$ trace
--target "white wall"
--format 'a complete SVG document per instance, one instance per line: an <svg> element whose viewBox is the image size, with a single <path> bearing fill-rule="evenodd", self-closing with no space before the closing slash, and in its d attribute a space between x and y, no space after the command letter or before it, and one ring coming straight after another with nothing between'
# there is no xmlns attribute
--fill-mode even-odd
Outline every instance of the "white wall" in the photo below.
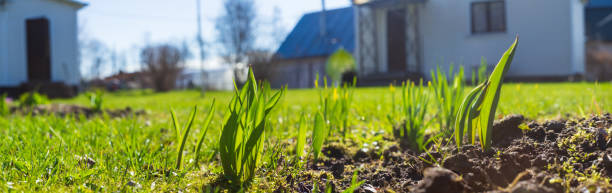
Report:
<svg viewBox="0 0 612 193"><path fill-rule="evenodd" d="M19 0L15 1L11 1L0 15L5 16L0 19L0 23L3 29L0 29L0 38L7 39L1 43L4 49L0 49L0 56L5 56L0 61L0 70L2 70L0 82L0 86L17 86L22 83L27 81L27 58L26 35L26 28L25 23L27 19L45 17L49 20L50 30L51 56L51 79L55 82L63 82L74 85L78 84L80 77L78 54L77 25L77 8L58 1L48 0Z"/></svg>
<svg viewBox="0 0 612 193"><path fill-rule="evenodd" d="M575 27L571 28L572 36L572 44L573 42L572 49L573 47L572 63L573 69L572 67L573 74L585 74L586 70L586 51L585 47L586 42L585 23L584 13L585 9L583 3L577 0L572 2L571 8L572 16L572 26L583 26L581 27Z"/></svg>
<svg viewBox="0 0 612 193"><path fill-rule="evenodd" d="M478 65L482 56L486 57L489 64L496 64L503 53L513 41L516 34L520 36L519 45L512 65L508 72L508 76L564 76L584 71L584 39L583 10L580 0L506 0L506 15L507 31L502 33L480 34L471 34L471 26L470 3L479 0L428 0L420 6L420 24L423 49L423 73L428 76L431 69L438 65L448 66L450 62L466 66L466 75L471 75L469 66Z"/></svg>
<svg viewBox="0 0 612 193"><path fill-rule="evenodd" d="M387 72L388 65L387 42L387 8L378 8L375 12L375 20L377 31L376 29L377 51L378 59L377 61L379 65L377 65L377 72Z"/></svg>
<svg viewBox="0 0 612 193"><path fill-rule="evenodd" d="M8 42L7 44L8 38L8 19L7 15L8 15L7 9L0 9L0 86L6 85L9 84L9 65L7 65L9 61L8 50Z"/></svg>

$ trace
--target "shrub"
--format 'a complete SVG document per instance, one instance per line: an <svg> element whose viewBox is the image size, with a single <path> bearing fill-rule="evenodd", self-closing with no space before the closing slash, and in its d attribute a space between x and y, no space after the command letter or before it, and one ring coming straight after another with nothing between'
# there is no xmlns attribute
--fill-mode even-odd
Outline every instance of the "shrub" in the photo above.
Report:
<svg viewBox="0 0 612 193"><path fill-rule="evenodd" d="M145 71L149 79L153 84L154 89L159 92L168 91L174 88L177 80L181 73L185 64L185 60L188 55L188 51L180 49L176 46L168 44L164 44L160 45L154 45L145 47L141 52L141 59L145 66Z"/></svg>
<svg viewBox="0 0 612 193"><path fill-rule="evenodd" d="M355 60L353 56L349 52L342 48L340 48L331 55L328 60L326 66L326 73L331 79L333 84L341 84L341 80L342 76L345 72L351 71L355 69Z"/></svg>

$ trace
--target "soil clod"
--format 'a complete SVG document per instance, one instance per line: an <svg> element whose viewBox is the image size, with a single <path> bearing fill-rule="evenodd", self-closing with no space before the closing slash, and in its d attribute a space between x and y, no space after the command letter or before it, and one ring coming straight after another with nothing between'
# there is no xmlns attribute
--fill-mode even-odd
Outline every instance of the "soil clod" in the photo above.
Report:
<svg viewBox="0 0 612 193"><path fill-rule="evenodd" d="M424 177L422 181L416 186L414 192L417 193L443 193L454 192L458 193L463 192L469 192L469 189L463 180L463 178L458 175L450 170L438 167L426 168L424 172Z"/></svg>
<svg viewBox="0 0 612 193"><path fill-rule="evenodd" d="M504 117L501 121L496 121L493 125L493 136L492 138L493 146L502 147L507 146L515 139L522 137L523 133L519 126L524 121L524 117L521 115L511 115Z"/></svg>

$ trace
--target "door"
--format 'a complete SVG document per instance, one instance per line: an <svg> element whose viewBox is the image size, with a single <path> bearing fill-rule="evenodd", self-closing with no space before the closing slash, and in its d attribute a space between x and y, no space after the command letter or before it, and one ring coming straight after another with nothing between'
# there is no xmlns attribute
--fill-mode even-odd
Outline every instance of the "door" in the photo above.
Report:
<svg viewBox="0 0 612 193"><path fill-rule="evenodd" d="M388 72L402 72L406 71L406 23L406 11L403 9L398 9L394 10L389 10L387 13L387 54Z"/></svg>
<svg viewBox="0 0 612 193"><path fill-rule="evenodd" d="M26 31L27 53L27 65L28 81L33 82L51 82L51 56L50 45L49 22L46 18L38 18L36 19L30 19L26 20Z"/></svg>

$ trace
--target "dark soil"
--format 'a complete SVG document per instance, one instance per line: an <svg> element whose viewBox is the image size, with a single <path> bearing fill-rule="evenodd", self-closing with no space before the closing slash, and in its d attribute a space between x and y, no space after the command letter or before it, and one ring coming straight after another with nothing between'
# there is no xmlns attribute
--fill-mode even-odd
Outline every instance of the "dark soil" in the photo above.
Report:
<svg viewBox="0 0 612 193"><path fill-rule="evenodd" d="M145 111L141 110L134 110L127 106L125 109L104 109L101 111L97 111L92 108L77 105L65 104L51 104L49 105L41 105L33 107L15 107L11 108L11 113L26 114L30 114L34 116L39 115L55 115L62 116L70 115L79 116L83 115L88 118L98 115L105 114L112 118L121 117L126 117L134 115L142 115L146 113Z"/></svg>
<svg viewBox="0 0 612 193"><path fill-rule="evenodd" d="M454 143L441 147L434 147L434 152L419 153L393 145L385 149L380 153L348 150L347 145L333 143L324 147L322 159L315 165L300 173L291 181L298 181L290 189L296 192L312 192L313 177L326 182L317 184L321 193L327 185L333 186L334 192L339 192L349 186L354 171L358 171L359 179L366 182L355 192L514 192L518 193L547 192L611 192L612 164L612 121L610 113L599 116L570 120L556 120L544 122L529 121L520 115L510 115L494 124L493 149L484 153L480 146L464 145L459 151ZM518 127L521 125L530 127L524 130ZM318 177L312 173L319 173Z"/></svg>

